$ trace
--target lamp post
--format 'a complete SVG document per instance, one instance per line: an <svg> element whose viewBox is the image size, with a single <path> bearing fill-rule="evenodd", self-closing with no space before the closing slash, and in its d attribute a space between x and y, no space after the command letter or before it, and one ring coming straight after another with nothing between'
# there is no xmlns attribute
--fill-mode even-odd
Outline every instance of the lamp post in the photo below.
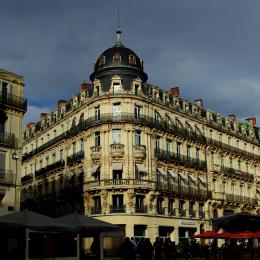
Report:
<svg viewBox="0 0 260 260"><path fill-rule="evenodd" d="M16 210L17 208L17 178L18 174L17 169L19 167L17 167L19 156L17 152L14 152L12 155L12 159L15 160L15 187L14 202L14 212L18 211Z"/></svg>

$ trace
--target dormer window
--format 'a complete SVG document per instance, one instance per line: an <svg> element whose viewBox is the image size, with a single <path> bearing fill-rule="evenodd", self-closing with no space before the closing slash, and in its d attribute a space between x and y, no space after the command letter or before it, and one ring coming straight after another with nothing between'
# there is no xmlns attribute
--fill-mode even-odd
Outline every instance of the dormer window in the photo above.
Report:
<svg viewBox="0 0 260 260"><path fill-rule="evenodd" d="M121 62L121 56L119 52L117 52L113 54L113 62L114 62L118 63Z"/></svg>
<svg viewBox="0 0 260 260"><path fill-rule="evenodd" d="M99 59L99 65L101 65L105 64L106 58L103 54Z"/></svg>
<svg viewBox="0 0 260 260"><path fill-rule="evenodd" d="M113 93L115 94L116 93L120 93L121 87L121 86L120 82L114 82L113 85Z"/></svg>
<svg viewBox="0 0 260 260"><path fill-rule="evenodd" d="M129 63L136 65L136 56L134 54L130 54L129 57Z"/></svg>

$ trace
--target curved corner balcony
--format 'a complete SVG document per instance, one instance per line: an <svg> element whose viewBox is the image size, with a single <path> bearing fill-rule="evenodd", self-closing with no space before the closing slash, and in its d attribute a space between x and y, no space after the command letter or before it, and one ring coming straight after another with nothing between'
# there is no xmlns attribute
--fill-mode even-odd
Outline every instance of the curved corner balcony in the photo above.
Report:
<svg viewBox="0 0 260 260"><path fill-rule="evenodd" d="M91 155L92 160L100 160L101 158L101 146L93 146L91 147L90 148L91 152L90 156Z"/></svg>
<svg viewBox="0 0 260 260"><path fill-rule="evenodd" d="M145 159L146 155L146 146L144 145L134 145L133 154L136 159Z"/></svg>
<svg viewBox="0 0 260 260"><path fill-rule="evenodd" d="M110 145L111 153L111 157L114 158L122 158L124 155L124 145L122 144L112 144Z"/></svg>
<svg viewBox="0 0 260 260"><path fill-rule="evenodd" d="M67 165L70 166L77 164L83 161L84 157L84 152L82 151L79 152L74 154L68 157L67 158Z"/></svg>

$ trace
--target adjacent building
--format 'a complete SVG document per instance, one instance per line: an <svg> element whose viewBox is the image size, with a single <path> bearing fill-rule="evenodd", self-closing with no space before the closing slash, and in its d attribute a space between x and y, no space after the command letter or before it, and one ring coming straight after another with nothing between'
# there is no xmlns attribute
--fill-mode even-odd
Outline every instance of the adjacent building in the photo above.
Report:
<svg viewBox="0 0 260 260"><path fill-rule="evenodd" d="M91 83L82 83L79 94L72 97L69 101L59 100L57 108L48 113L42 113L38 123L29 123L24 133L23 156L22 162L23 166L21 207L30 209L54 216L62 215L74 210L121 226L127 236L142 237L170 237L177 242L190 236L195 232L210 229L210 219L236 212L247 212L259 214L260 171L259 130L256 125L256 118L250 118L244 122L238 122L233 114L227 118L204 107L201 99L192 102L181 98L179 88L174 87L167 91L146 82L148 77L143 68L143 62L133 51L122 44L120 38L121 30L117 30L117 44L101 53L95 64L94 71L90 76Z"/></svg>
<svg viewBox="0 0 260 260"><path fill-rule="evenodd" d="M0 69L0 215L4 215L19 210L20 204L20 188L21 168L21 164L23 123L23 118L27 108L27 101L23 98L24 84L23 77L13 73Z"/></svg>

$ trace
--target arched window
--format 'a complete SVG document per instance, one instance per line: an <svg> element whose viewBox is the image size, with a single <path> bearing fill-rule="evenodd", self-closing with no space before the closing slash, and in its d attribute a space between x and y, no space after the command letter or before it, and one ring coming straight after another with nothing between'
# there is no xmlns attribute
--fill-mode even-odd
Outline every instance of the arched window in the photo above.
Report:
<svg viewBox="0 0 260 260"><path fill-rule="evenodd" d="M113 55L113 62L119 63L120 61L121 63L121 56L119 52L115 52Z"/></svg>
<svg viewBox="0 0 260 260"><path fill-rule="evenodd" d="M81 113L79 121L79 124L82 124L84 121L84 113Z"/></svg>
<svg viewBox="0 0 260 260"><path fill-rule="evenodd" d="M74 117L72 121L71 128L75 127L76 125L76 117Z"/></svg>
<svg viewBox="0 0 260 260"><path fill-rule="evenodd" d="M101 65L105 64L106 58L103 54L99 59L99 65Z"/></svg>

